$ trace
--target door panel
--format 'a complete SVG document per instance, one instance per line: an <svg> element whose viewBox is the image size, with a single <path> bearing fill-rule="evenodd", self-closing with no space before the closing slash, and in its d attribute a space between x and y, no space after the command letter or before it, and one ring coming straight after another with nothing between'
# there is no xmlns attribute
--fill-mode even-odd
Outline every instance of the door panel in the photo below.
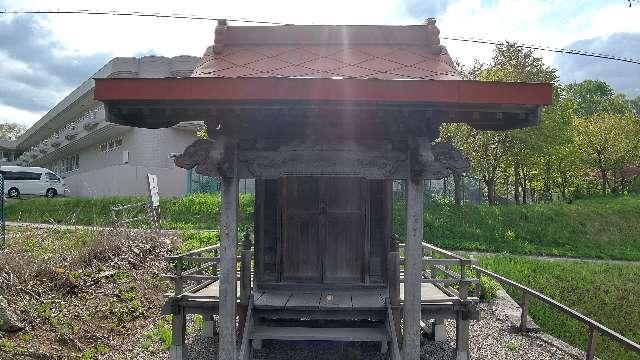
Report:
<svg viewBox="0 0 640 360"><path fill-rule="evenodd" d="M324 281L328 283L341 282L349 282L354 283L363 281L363 264L365 260L365 223L363 187L364 180L360 178L342 177L329 177L321 179L321 204L326 221L326 232L324 262Z"/></svg>
<svg viewBox="0 0 640 360"><path fill-rule="evenodd" d="M282 259L282 281L340 283L358 283L364 281L367 261L367 243L366 210L368 194L364 189L366 183L362 178L339 177L287 177L282 180L283 230Z"/></svg>
<svg viewBox="0 0 640 360"><path fill-rule="evenodd" d="M355 283L362 282L363 274L363 254L364 250L362 244L363 227L362 215L355 213L353 214L335 214L327 215L327 232L325 254L324 259L325 263L324 270L324 282L329 283Z"/></svg>
<svg viewBox="0 0 640 360"><path fill-rule="evenodd" d="M319 183L318 178L310 177L288 177L282 179L283 220L282 277L282 281L320 282L322 278L322 248L320 219Z"/></svg>
<svg viewBox="0 0 640 360"><path fill-rule="evenodd" d="M287 239L283 254L284 258L283 265L283 281L320 282L322 279L322 248L319 234L320 228L318 220L304 216L288 215L285 237Z"/></svg>

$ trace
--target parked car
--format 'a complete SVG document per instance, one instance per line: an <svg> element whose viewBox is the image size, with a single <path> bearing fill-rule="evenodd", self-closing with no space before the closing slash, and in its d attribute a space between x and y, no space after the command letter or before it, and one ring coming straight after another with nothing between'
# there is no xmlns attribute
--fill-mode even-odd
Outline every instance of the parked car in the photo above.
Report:
<svg viewBox="0 0 640 360"><path fill-rule="evenodd" d="M7 166L0 166L0 172L4 179L4 192L7 197L18 197L21 195L43 195L52 198L58 195L64 195L67 190L62 179L52 171L45 168L37 167Z"/></svg>

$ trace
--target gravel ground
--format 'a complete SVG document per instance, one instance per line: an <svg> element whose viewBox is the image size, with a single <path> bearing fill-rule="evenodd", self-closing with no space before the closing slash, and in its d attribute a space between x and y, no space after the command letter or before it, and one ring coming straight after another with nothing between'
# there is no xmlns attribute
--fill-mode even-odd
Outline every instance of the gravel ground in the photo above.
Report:
<svg viewBox="0 0 640 360"><path fill-rule="evenodd" d="M517 304L501 290L497 299L487 304L481 304L481 321L472 322L470 350L472 359L503 360L511 359L546 360L571 360L584 358L584 353L551 336L539 332L522 335L513 330L519 320ZM355 360L364 359L379 360L387 358L379 353L379 343L341 343L317 341L300 342L278 341L264 341L262 350L254 351L253 359L270 360L317 360ZM423 339L421 359L427 360L455 360L455 321L447 321L448 342L435 342ZM203 338L197 331L186 340L191 360L202 360L217 359L217 338ZM529 327L536 329L535 325Z"/></svg>

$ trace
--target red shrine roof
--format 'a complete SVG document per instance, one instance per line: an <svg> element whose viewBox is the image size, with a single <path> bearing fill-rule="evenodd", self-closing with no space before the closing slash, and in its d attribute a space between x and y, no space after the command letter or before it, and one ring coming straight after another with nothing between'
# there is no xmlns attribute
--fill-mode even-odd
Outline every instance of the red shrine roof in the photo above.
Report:
<svg viewBox="0 0 640 360"><path fill-rule="evenodd" d="M110 121L123 125L155 128L172 126L181 121L194 121L207 116L202 109L251 108L307 106L311 111L318 106L344 106L363 109L384 108L420 110L435 122L465 122L478 129L487 130L511 129L534 125L539 121L540 107L552 102L552 84L474 81L462 80L445 47L440 44L439 31L432 18L423 25L399 26L365 25L295 25L273 26L230 26L222 19L216 28L214 44L207 49L190 78L138 79L96 79L95 99L105 102Z"/></svg>
<svg viewBox="0 0 640 360"><path fill-rule="evenodd" d="M451 58L444 47L440 45L439 32L434 20L428 20L426 25L398 26L320 25L250 26L232 27L222 23L216 29L214 45L208 48L192 76L197 77L274 77L297 78L346 78L391 80L404 79L452 80L460 77Z"/></svg>

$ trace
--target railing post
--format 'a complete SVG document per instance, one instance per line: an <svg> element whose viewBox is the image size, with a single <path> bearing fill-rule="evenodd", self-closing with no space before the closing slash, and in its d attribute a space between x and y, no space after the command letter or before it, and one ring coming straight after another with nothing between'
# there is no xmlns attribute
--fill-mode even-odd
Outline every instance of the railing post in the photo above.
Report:
<svg viewBox="0 0 640 360"><path fill-rule="evenodd" d="M529 294L528 293L523 291L522 298L521 311L520 332L522 333L526 333L527 331L528 323L527 325L528 319Z"/></svg>
<svg viewBox="0 0 640 360"><path fill-rule="evenodd" d="M456 318L456 340L457 354L456 358L459 360L469 360L470 326L468 318L462 311L458 311ZM464 303L468 298L468 290L469 284L466 280L466 264L462 261L460 261L460 270L459 297Z"/></svg>
<svg viewBox="0 0 640 360"><path fill-rule="evenodd" d="M241 253L240 276L240 294L239 298L240 302L239 311L239 334L244 334L244 330L249 302L251 291L251 237L249 233L244 233Z"/></svg>
<svg viewBox="0 0 640 360"><path fill-rule="evenodd" d="M478 282L475 287L475 296L478 298L480 298L482 289L481 288L481 274L478 268L476 266L476 272L475 270L476 276L476 280L477 278Z"/></svg>
<svg viewBox="0 0 640 360"><path fill-rule="evenodd" d="M182 257L178 257L175 262L175 276L176 274L175 283L174 281L175 285L174 295L177 296L181 295L184 287L182 276L182 270L183 264Z"/></svg>
<svg viewBox="0 0 640 360"><path fill-rule="evenodd" d="M586 352L586 360L592 360L595 358L596 348L597 333L595 328L591 327L589 327L588 332L588 340Z"/></svg>
<svg viewBox="0 0 640 360"><path fill-rule="evenodd" d="M396 336L400 339L401 331L402 313L400 307L400 254L396 245L395 251L389 253L387 262L388 280L390 304L395 325Z"/></svg>

